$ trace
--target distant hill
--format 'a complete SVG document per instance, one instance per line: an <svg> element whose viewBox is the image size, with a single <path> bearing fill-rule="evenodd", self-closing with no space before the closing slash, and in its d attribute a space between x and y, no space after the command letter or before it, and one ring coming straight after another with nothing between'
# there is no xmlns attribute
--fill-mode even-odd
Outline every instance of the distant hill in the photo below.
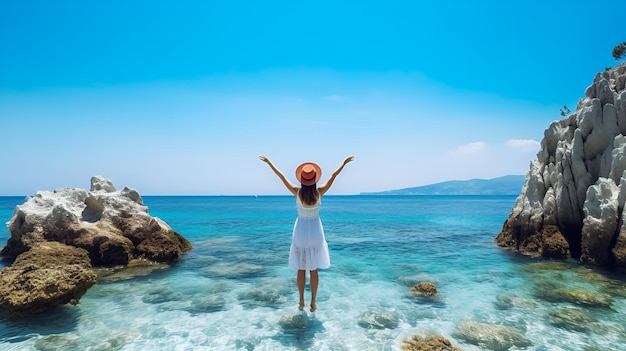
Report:
<svg viewBox="0 0 626 351"><path fill-rule="evenodd" d="M360 193L363 195L519 195L525 180L525 175L508 175L506 176L490 179L474 179L462 181L456 180L437 183L423 186L378 192L364 193Z"/></svg>

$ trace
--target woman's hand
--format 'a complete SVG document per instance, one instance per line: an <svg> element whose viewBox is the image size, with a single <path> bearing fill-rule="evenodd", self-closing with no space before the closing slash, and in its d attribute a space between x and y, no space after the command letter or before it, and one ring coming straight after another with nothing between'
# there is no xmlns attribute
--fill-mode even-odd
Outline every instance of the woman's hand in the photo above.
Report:
<svg viewBox="0 0 626 351"><path fill-rule="evenodd" d="M349 156L344 159L343 163L344 167L347 163L354 161L355 157L353 156Z"/></svg>
<svg viewBox="0 0 626 351"><path fill-rule="evenodd" d="M259 155L259 159L264 162L267 163L271 163L270 159L268 158L264 155Z"/></svg>

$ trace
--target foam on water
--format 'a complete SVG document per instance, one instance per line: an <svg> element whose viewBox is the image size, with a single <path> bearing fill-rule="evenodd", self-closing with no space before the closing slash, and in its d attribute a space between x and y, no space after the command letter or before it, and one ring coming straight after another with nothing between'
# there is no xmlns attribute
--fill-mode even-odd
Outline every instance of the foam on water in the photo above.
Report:
<svg viewBox="0 0 626 351"><path fill-rule="evenodd" d="M0 321L0 349L8 350L398 350L404 338L423 333L442 335L464 350L480 350L486 347L469 343L456 333L460 324L468 320L517 328L532 344L526 350L620 350L626 339L623 317L626 312L626 287L623 276L614 276L567 261L546 261L513 254L496 248L493 241L514 202L514 197L326 197L322 215L331 254L332 268L321 272L316 313L298 311L295 273L286 267L295 207L291 197L232 198L226 197L185 198L149 197L144 199L152 215L157 215L192 241L195 249L169 268L159 267L137 273L132 280L121 272L108 275L86 293L77 306L63 306L41 315L15 321ZM439 293L431 299L411 293L411 286L424 281L434 282ZM10 216L9 205L4 201L0 215ZM0 233L1 241L9 237L6 231Z"/></svg>

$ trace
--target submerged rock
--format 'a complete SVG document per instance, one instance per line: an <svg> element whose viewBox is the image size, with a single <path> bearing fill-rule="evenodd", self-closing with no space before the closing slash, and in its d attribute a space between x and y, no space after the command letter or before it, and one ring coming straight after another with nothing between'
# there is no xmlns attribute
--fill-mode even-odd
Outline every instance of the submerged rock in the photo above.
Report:
<svg viewBox="0 0 626 351"><path fill-rule="evenodd" d="M402 344L401 349L403 351L461 351L461 349L452 345L452 343L447 339L441 336L433 336L421 337L416 335L409 339L405 339Z"/></svg>
<svg viewBox="0 0 626 351"><path fill-rule="evenodd" d="M576 308L560 308L562 309L554 310L549 312L549 321L554 326L577 332L585 332L587 333L592 331L601 329L598 320L594 317L590 315L588 311Z"/></svg>
<svg viewBox="0 0 626 351"><path fill-rule="evenodd" d="M234 279L247 278L259 276L264 274L265 270L263 266L255 264L241 262L237 264L225 263L218 263L214 265L208 267L202 270L201 272L210 277L218 277Z"/></svg>
<svg viewBox="0 0 626 351"><path fill-rule="evenodd" d="M574 266L566 261L560 260L543 260L541 261L527 264L519 268L520 269L527 272L536 274L546 272L551 273L555 273L561 271L569 271Z"/></svg>
<svg viewBox="0 0 626 351"><path fill-rule="evenodd" d="M566 303L588 307L599 308L610 308L614 300L608 292L615 292L609 289L614 283L605 277L578 265L573 266L564 261L547 261L526 265L522 269L526 272L531 274L528 278L530 290L534 297L541 300L553 303Z"/></svg>
<svg viewBox="0 0 626 351"><path fill-rule="evenodd" d="M439 305L444 305L444 297L439 294L436 287L434 283L428 282L421 282L411 287L411 288L407 293L407 297L412 300L419 303L423 303Z"/></svg>
<svg viewBox="0 0 626 351"><path fill-rule="evenodd" d="M418 284L417 284L411 288L411 291L422 296L431 297L438 293L437 292L436 286L432 283L428 282L422 282Z"/></svg>
<svg viewBox="0 0 626 351"><path fill-rule="evenodd" d="M193 315L201 313L209 313L224 310L227 302L225 298L222 296L214 294L207 295L201 296L192 299L190 305L183 310L185 310Z"/></svg>
<svg viewBox="0 0 626 351"><path fill-rule="evenodd" d="M97 268L96 271L98 275L98 282L103 283L134 279L140 277L147 276L155 272L165 270L170 268L170 265L166 263L161 263L150 261L143 259L136 259L129 262L127 266L105 267Z"/></svg>
<svg viewBox="0 0 626 351"><path fill-rule="evenodd" d="M512 308L529 309L533 308L538 305L532 301L523 298L513 293L504 293L496 296L496 301L495 305L497 309L503 310L507 310Z"/></svg>
<svg viewBox="0 0 626 351"><path fill-rule="evenodd" d="M297 329L305 329L309 327L314 321L309 317L307 313L303 312L300 312L295 314L286 314L282 316L278 323L282 328L286 330Z"/></svg>
<svg viewBox="0 0 626 351"><path fill-rule="evenodd" d="M373 309L367 311L360 316L358 323L358 325L364 328L369 329L395 329L398 325L398 321L395 315L389 312Z"/></svg>
<svg viewBox="0 0 626 351"><path fill-rule="evenodd" d="M561 120L552 122L545 131L537 157L532 161L520 194L515 204L496 239L497 245L529 254L550 257L574 257L585 263L626 271L626 213L623 209L626 201L626 108L626 91L623 84L617 84L626 80L626 62L597 74L573 114Z"/></svg>
<svg viewBox="0 0 626 351"><path fill-rule="evenodd" d="M150 289L145 292L142 297L142 301L145 303L156 304L174 301L179 301L185 298L184 292L176 290L167 286L159 286Z"/></svg>
<svg viewBox="0 0 626 351"><path fill-rule="evenodd" d="M17 317L29 314L41 312L51 307L68 303L77 304L82 295L97 281L97 275L93 270L88 256L85 250L54 242L38 244L28 251L19 255L11 266L0 270L0 314L11 317Z"/></svg>
<svg viewBox="0 0 626 351"><path fill-rule="evenodd" d="M37 338L33 345L35 350L45 351L60 350L80 350L81 346L78 337L71 338L63 335L45 335L37 337Z"/></svg>
<svg viewBox="0 0 626 351"><path fill-rule="evenodd" d="M581 305L589 307L611 308L612 300L611 296L606 294L583 289L577 288L570 288L560 287L562 288L540 289L536 289L534 295L538 298L551 302L564 302Z"/></svg>
<svg viewBox="0 0 626 351"><path fill-rule="evenodd" d="M529 339L527 339L522 331L517 328L499 325L476 322L477 321L463 321L458 327L454 334L454 336L467 342L485 349L497 351L505 351L515 346L519 348L524 348L532 345Z"/></svg>
<svg viewBox="0 0 626 351"><path fill-rule="evenodd" d="M261 305L265 306L270 305L276 305L284 303L287 301L286 297L282 294L280 290L276 288L266 286L264 287L257 287L246 291L239 295L239 299L245 304L252 305Z"/></svg>

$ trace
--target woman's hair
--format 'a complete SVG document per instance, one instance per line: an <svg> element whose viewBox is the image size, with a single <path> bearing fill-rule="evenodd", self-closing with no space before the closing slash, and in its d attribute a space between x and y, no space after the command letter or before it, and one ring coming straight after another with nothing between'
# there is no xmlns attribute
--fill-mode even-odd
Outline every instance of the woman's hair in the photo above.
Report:
<svg viewBox="0 0 626 351"><path fill-rule="evenodd" d="M316 184L315 184L308 186L303 184L299 192L300 199L302 203L309 206L314 205L317 201L319 197L319 192L316 186Z"/></svg>

